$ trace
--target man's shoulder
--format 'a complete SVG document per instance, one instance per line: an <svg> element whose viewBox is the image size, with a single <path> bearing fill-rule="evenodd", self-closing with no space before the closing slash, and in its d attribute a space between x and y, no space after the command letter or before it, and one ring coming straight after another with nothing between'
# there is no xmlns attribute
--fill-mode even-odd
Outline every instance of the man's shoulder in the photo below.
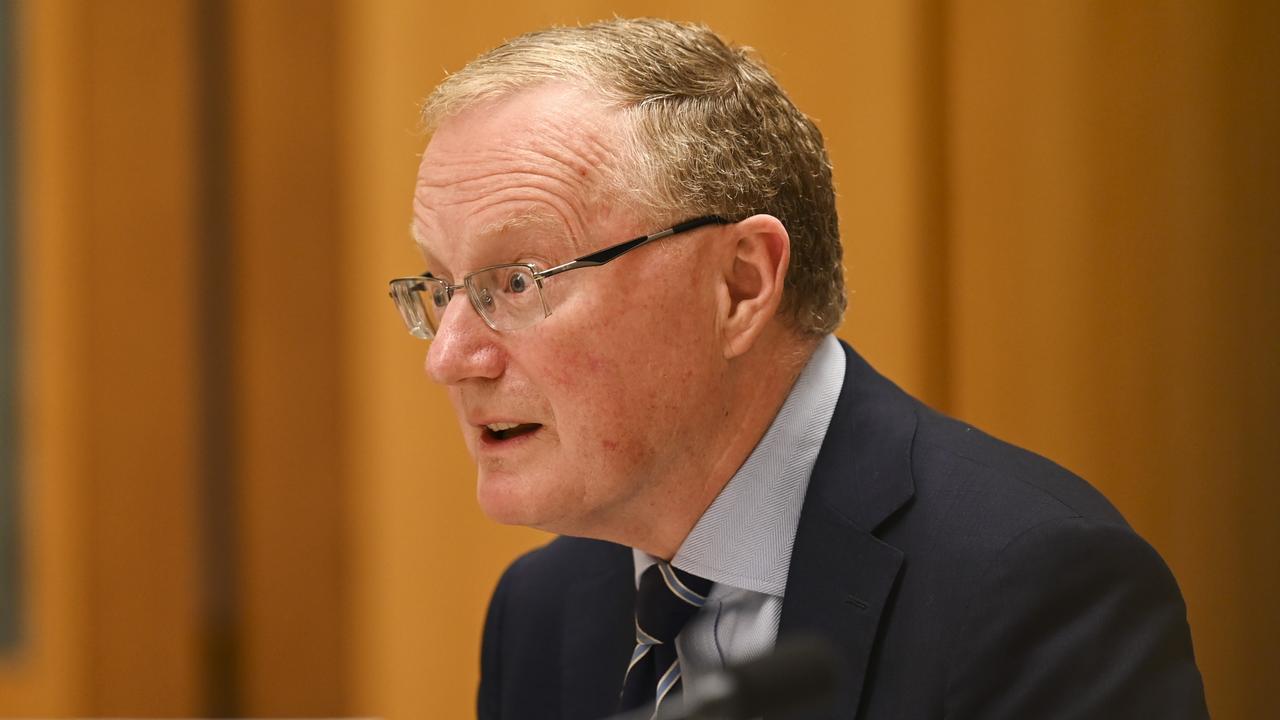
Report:
<svg viewBox="0 0 1280 720"><path fill-rule="evenodd" d="M856 520L857 504L892 495L893 512L856 525L856 533L870 533L900 564L893 577L892 610L878 629L877 676L868 701L868 717L895 717L923 714L989 715L991 698L1001 698L1019 716L1035 715L1031 708L1064 707L1071 716L1160 717L1203 717L1203 696L1191 649L1185 607L1175 581L1162 559L1097 489L1076 474L1050 460L927 407L863 363L854 362L847 414L830 440L841 463L824 473L823 499ZM1031 659L1041 669L1036 675L1021 673ZM1070 678L1070 682L1038 682L1038 678ZM1074 687L1068 699L1059 692Z"/></svg>
<svg viewBox="0 0 1280 720"><path fill-rule="evenodd" d="M939 492L956 496L957 501L987 510L997 519L1001 507L1008 508L1017 525L1070 517L1079 517L1128 527L1121 514L1091 483L1048 458L990 435L969 424L923 407L918 414L919 423L912 451L912 464L917 493Z"/></svg>
<svg viewBox="0 0 1280 720"><path fill-rule="evenodd" d="M1131 531L1120 512L1089 482L1048 458L991 435L966 422L934 410L901 389L857 357L853 366L854 382L863 386L853 404L854 420L841 425L851 430L848 441L858 447L857 433L882 423L910 429L900 434L910 482L910 499L886 524L885 530L900 537L918 529L933 547L950 533L967 536L961 547L996 549L1015 537L1040 524L1075 519ZM852 482L877 483L876 472L864 472ZM864 487L855 496L872 494Z"/></svg>

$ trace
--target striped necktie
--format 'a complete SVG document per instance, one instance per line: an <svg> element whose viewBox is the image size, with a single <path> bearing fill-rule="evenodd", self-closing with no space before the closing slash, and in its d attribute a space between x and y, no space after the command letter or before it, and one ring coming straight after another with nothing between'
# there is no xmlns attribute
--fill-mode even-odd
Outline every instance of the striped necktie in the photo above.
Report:
<svg viewBox="0 0 1280 720"><path fill-rule="evenodd" d="M681 673L674 640L685 624L704 603L712 582L672 567L669 563L659 561L642 573L636 597L636 644L623 684L618 710L623 711L654 705L654 715L668 696L675 698L681 686Z"/></svg>

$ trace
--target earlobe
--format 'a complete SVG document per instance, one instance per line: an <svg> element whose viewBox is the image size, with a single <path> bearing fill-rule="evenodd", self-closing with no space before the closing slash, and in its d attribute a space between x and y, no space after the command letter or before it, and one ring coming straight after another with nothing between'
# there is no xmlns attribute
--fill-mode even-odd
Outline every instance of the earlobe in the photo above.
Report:
<svg viewBox="0 0 1280 720"><path fill-rule="evenodd" d="M774 319L781 302L789 259L790 241L786 229L778 219L769 215L755 215L730 227L733 246L724 263L724 293L722 297L722 339L724 356L729 359L745 354L754 344L764 330Z"/></svg>

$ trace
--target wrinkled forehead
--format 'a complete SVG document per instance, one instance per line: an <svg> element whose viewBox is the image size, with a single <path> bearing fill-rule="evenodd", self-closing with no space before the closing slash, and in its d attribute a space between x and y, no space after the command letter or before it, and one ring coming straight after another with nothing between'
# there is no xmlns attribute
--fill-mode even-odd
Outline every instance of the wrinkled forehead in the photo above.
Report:
<svg viewBox="0 0 1280 720"><path fill-rule="evenodd" d="M515 237L540 239L544 245L562 244L577 255L577 238L566 234L566 224L560 216L546 212L535 203L526 211L517 211L513 214L501 213L493 221L485 223L474 223L470 238L472 244L477 245L497 244ZM425 252L430 252L433 244L429 231L420 230L420 224L415 220L410 227L410 234L415 244Z"/></svg>
<svg viewBox="0 0 1280 720"><path fill-rule="evenodd" d="M574 246L585 246L612 201L624 140L622 115L583 92L569 87L552 86L523 91L511 96L479 103L440 122L422 158L415 190L413 232L415 239L429 255L466 254L468 246L512 235L559 236Z"/></svg>

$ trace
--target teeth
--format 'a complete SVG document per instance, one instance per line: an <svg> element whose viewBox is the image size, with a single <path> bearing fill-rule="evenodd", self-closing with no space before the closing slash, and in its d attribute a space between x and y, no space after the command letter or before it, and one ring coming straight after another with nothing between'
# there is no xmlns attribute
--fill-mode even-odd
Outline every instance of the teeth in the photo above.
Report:
<svg viewBox="0 0 1280 720"><path fill-rule="evenodd" d="M493 432L501 432L507 430L514 429L520 425L517 423L495 423L484 426Z"/></svg>

